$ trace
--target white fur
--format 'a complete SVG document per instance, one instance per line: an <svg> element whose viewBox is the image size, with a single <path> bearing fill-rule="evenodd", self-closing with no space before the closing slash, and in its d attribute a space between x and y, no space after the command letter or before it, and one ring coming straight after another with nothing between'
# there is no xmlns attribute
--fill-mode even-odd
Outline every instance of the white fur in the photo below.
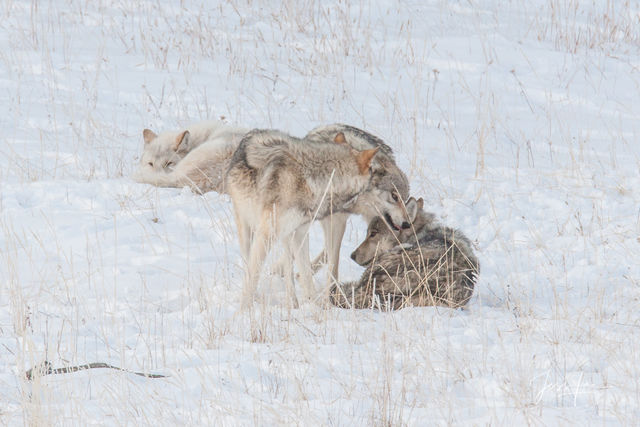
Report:
<svg viewBox="0 0 640 427"><path fill-rule="evenodd" d="M167 187L176 187L191 186L195 191L202 192L212 191L224 192L224 175L230 159L242 137L248 130L230 126L218 121L204 121L191 125L186 129L188 133L176 149L176 139L185 131L165 131L156 136L152 141L145 143L138 170L133 175L133 179L138 182Z"/></svg>

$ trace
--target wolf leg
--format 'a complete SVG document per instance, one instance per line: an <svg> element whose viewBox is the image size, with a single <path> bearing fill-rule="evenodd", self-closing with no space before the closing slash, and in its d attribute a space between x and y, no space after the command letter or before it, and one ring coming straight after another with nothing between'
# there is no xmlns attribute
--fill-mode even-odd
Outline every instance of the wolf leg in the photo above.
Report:
<svg viewBox="0 0 640 427"><path fill-rule="evenodd" d="M321 221L324 237L327 262L327 276L326 291L327 293L334 281L338 282L339 263L339 259L341 244L345 230L348 214L338 213L325 218Z"/></svg>
<svg viewBox="0 0 640 427"><path fill-rule="evenodd" d="M273 236L271 224L271 216L269 211L265 210L262 214L258 228L247 239L250 243L250 248L248 256L248 262L243 291L241 306L244 309L249 308L253 302L259 279L262 265L271 245L271 241ZM245 229L245 232L250 231Z"/></svg>
<svg viewBox="0 0 640 427"><path fill-rule="evenodd" d="M241 208L234 203L234 214L238 233L240 250L241 250L241 254L245 263L249 263L249 256L250 250L252 243L252 235L253 233L251 229L250 224L244 217L241 212Z"/></svg>
<svg viewBox="0 0 640 427"><path fill-rule="evenodd" d="M314 274L327 262L326 255L326 251L323 247L323 249L316 257L312 262L312 269Z"/></svg>
<svg viewBox="0 0 640 427"><path fill-rule="evenodd" d="M291 251L298 270L299 280L303 289L305 299L312 300L315 296L315 288L313 282L313 273L310 261L308 236L309 226L307 225L302 225L293 232L292 244Z"/></svg>
<svg viewBox="0 0 640 427"><path fill-rule="evenodd" d="M293 268L294 251L295 250L294 236L292 232L284 241L284 255L278 260L280 270L284 278L287 296L291 303L292 308L298 308L299 304L296 295Z"/></svg>

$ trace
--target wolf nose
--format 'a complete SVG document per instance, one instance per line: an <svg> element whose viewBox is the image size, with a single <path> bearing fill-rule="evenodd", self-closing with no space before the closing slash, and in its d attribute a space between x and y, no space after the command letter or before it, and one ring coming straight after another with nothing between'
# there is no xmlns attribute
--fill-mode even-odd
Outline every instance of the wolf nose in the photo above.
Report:
<svg viewBox="0 0 640 427"><path fill-rule="evenodd" d="M352 260L356 261L356 254L354 251L350 256Z"/></svg>
<svg viewBox="0 0 640 427"><path fill-rule="evenodd" d="M409 223L405 221L406 222L401 223L403 224L401 225L402 229L406 229L410 228L410 224Z"/></svg>

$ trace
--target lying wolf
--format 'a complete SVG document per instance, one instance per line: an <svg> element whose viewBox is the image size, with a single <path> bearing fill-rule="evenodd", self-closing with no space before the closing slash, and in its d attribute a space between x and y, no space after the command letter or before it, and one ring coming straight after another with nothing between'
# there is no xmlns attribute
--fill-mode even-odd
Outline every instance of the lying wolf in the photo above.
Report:
<svg viewBox="0 0 640 427"><path fill-rule="evenodd" d="M410 198L405 205L412 227L398 231L391 229L378 217L369 224L366 240L350 255L359 265L368 266L359 282L351 283L341 286L334 285L330 292L330 301L338 307L398 309L408 306L438 305L452 307L461 307L467 304L472 295L475 281L479 270L479 263L472 250L470 241L459 231L441 225L435 220L434 215L423 210L423 200Z"/></svg>
<svg viewBox="0 0 640 427"><path fill-rule="evenodd" d="M134 173L133 177L137 182L146 183L162 187L174 187L178 188L188 186L198 193L204 193L211 191L226 193L224 179L231 158L240 141L249 129L238 128L227 125L220 121L203 121L189 126L185 131L165 131L158 135L148 129L143 130L144 147L138 170Z"/></svg>
<svg viewBox="0 0 640 427"><path fill-rule="evenodd" d="M292 258L296 263L306 299L315 298L309 257L307 236L310 224L315 220L323 220L333 215L375 211L393 228L409 227L401 197L397 191L386 186L390 168L395 165L386 156L377 157L380 147L357 151L341 141L346 136L339 132L331 144L322 139L299 139L278 131L268 130L253 130L245 136L233 156L227 176L227 187L232 199L242 253L247 263L242 302L244 309L252 304L262 265L273 239L283 241L285 249L284 275L288 293L294 306L298 306L294 288Z"/></svg>

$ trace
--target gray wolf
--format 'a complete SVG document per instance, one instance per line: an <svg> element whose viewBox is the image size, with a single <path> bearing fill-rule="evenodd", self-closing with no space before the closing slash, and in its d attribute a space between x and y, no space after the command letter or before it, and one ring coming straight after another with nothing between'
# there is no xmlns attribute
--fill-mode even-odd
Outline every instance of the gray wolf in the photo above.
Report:
<svg viewBox="0 0 640 427"><path fill-rule="evenodd" d="M278 131L256 129L246 134L232 157L227 175L227 188L232 200L242 254L247 264L242 301L243 309L252 304L262 265L273 240L282 241L285 251L284 273L287 291L294 307L298 305L294 287L292 259L297 267L305 298L315 298L307 237L310 224L315 220L323 220L333 215L365 212L380 215L394 228L409 227L402 200L397 190L385 187L382 183L387 182L389 160L383 156L378 159L379 147L358 151L341 141L345 136L335 137L333 143L327 143L324 138L311 138L299 139Z"/></svg>
<svg viewBox="0 0 640 427"><path fill-rule="evenodd" d="M398 194L401 200L406 200L409 196L409 183L407 177L396 165L392 149L380 138L370 133L352 126L337 123L314 128L304 137L305 141L316 143L331 143L344 144L359 151L377 148L378 150L375 159L377 165L371 178L371 191L365 193L358 196L358 203L354 204L350 213L362 215L367 223L382 214L376 202L385 194ZM314 271L322 260L327 264L328 279L327 288L333 282L338 280L338 268L341 245L349 213L336 212L321 220L326 250L313 261Z"/></svg>
<svg viewBox="0 0 640 427"><path fill-rule="evenodd" d="M467 237L459 231L440 225L435 219L433 214L423 211L423 200L410 198L405 205L411 222L411 227L400 231L389 228L380 218L376 218L369 224L366 238L351 256L357 263L367 267L359 281L341 286L334 285L330 292L330 301L338 307L398 309L408 306L437 305L451 307L464 307L472 295L479 268L478 260L472 250L471 244Z"/></svg>
<svg viewBox="0 0 640 427"><path fill-rule="evenodd" d="M167 131L157 134L146 128L143 132L144 146L138 170L134 173L133 178L138 182L147 183L163 187L174 187L178 188L188 186L198 193L204 193L210 191L225 193L224 178L231 158L240 141L248 130L227 125L220 121L203 121L189 126L183 131Z"/></svg>

